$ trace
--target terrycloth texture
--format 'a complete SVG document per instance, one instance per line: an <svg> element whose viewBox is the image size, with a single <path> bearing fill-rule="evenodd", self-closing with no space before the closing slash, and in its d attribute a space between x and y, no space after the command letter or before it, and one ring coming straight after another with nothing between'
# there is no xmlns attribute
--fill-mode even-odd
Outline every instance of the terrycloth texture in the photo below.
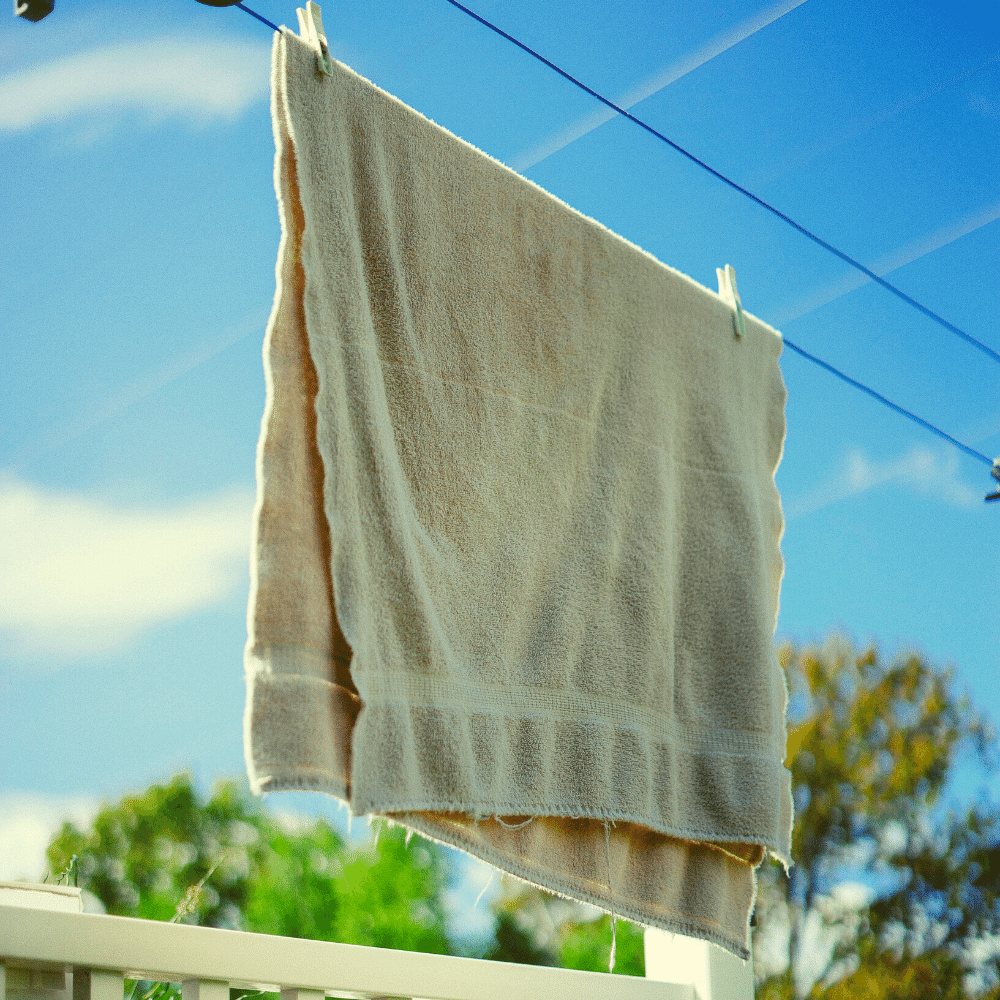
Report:
<svg viewBox="0 0 1000 1000"><path fill-rule="evenodd" d="M276 300L265 346L268 398L258 459L259 499L248 647L247 764L255 790L318 789L345 799L356 814L383 814L546 888L596 904L632 920L708 939L746 958L757 865L767 851L789 861L792 805L784 757L786 688L773 646L781 574L781 509L773 477L783 445L785 392L778 366L781 336L747 313L745 339L734 338L732 312L719 297L599 226L338 64L330 77L317 75L315 52L287 30L275 38L273 111L277 147L276 178L283 224Z"/></svg>

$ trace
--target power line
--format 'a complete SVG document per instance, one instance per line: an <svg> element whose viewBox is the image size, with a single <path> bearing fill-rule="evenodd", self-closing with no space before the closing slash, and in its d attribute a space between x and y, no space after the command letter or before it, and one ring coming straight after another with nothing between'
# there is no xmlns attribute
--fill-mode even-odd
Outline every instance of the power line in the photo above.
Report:
<svg viewBox="0 0 1000 1000"><path fill-rule="evenodd" d="M772 205L717 170L637 117L600 94L525 44L455 0L446 0L451 4L535 58L596 99L642 128L735 190L771 213L818 245L830 252L935 322L980 350L999 364L1000 353L964 331L874 272L870 269L817 235Z"/></svg>
<svg viewBox="0 0 1000 1000"><path fill-rule="evenodd" d="M544 63L574 84L637 124L724 182L774 214L812 240L862 272L932 319L979 348L1000 363L999 354L944 319L827 242L815 235L795 221L699 159L651 127L591 89L527 46L454 0L447 0L451 4ZM963 443L956 438L831 365L785 338L782 342L789 348L890 408L950 443L972 457L995 469L995 463L983 453ZM277 31L278 27L239 2L237 6Z"/></svg>
<svg viewBox="0 0 1000 1000"><path fill-rule="evenodd" d="M235 5L271 28L276 32L280 31L280 28L264 17L249 8L243 2L237 2Z"/></svg>
<svg viewBox="0 0 1000 1000"><path fill-rule="evenodd" d="M866 393L885 405L949 442L971 456L992 467L994 462L984 454L960 441L944 431L908 410L893 402L873 389L854 379L827 362L811 354L787 339L783 338L784 345L833 374L847 383Z"/></svg>

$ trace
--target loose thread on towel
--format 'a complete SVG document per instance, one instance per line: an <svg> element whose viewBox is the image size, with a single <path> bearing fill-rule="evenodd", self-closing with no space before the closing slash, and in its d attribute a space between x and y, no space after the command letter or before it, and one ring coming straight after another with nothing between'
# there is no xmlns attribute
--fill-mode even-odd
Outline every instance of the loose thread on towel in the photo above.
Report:
<svg viewBox="0 0 1000 1000"><path fill-rule="evenodd" d="M535 817L532 816L521 823L517 824L510 824L506 822L498 815L494 815L494 817L499 824L509 830L519 830L524 828L534 821Z"/></svg>
<svg viewBox="0 0 1000 1000"><path fill-rule="evenodd" d="M609 956L609 973L613 973L616 960L616 915L614 911L610 856L610 822L605 819L604 824L606 839L606 858L611 926L612 938Z"/></svg>
<svg viewBox="0 0 1000 1000"><path fill-rule="evenodd" d="M814 233L769 203L751 192L623 108L603 96L525 44L455 0L446 1L538 60L593 97L642 128L730 187L754 202L818 245L830 252L933 321L978 349L1000 364L1000 353L977 339L904 292L869 268Z"/></svg>
<svg viewBox="0 0 1000 1000"><path fill-rule="evenodd" d="M492 883L496 872L491 871L488 876L487 880L482 888L475 901L473 909L477 908L485 893Z"/></svg>

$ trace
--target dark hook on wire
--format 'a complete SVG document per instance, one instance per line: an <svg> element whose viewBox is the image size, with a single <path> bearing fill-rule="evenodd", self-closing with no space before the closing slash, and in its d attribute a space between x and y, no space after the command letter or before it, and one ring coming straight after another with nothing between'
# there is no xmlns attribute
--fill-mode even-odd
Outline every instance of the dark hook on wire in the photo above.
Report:
<svg viewBox="0 0 1000 1000"><path fill-rule="evenodd" d="M27 20L34 22L40 21L54 10L54 0L14 0L14 14ZM279 27L259 14L247 7L239 0L197 0L203 4L215 7L225 7L236 6L243 10L275 31L280 31Z"/></svg>
<svg viewBox="0 0 1000 1000"><path fill-rule="evenodd" d="M991 472L992 476L1000 483L1000 456L994 460ZM1000 500L1000 488L995 492L984 497L986 501L995 501Z"/></svg>
<svg viewBox="0 0 1000 1000"><path fill-rule="evenodd" d="M14 0L14 14L32 22L36 22L41 20L53 11L54 7L54 0Z"/></svg>

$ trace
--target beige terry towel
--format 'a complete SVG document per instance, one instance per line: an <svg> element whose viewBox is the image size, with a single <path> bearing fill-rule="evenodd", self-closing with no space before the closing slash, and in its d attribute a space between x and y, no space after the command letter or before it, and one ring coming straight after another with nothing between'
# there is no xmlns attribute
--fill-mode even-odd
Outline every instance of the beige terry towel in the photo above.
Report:
<svg viewBox="0 0 1000 1000"><path fill-rule="evenodd" d="M255 790L318 789L347 800L355 814L383 814L541 886L649 925L706 938L746 958L756 866L766 851L789 860L792 797L784 761L786 688L773 646L780 580L782 516L773 476L783 447L785 390L778 367L781 336L751 316L739 341L727 303L442 129L337 63L331 76L317 75L315 50L288 31L276 36L273 69L276 176L283 226L276 301L264 348L269 397L260 446L254 585L249 613L247 763Z"/></svg>

